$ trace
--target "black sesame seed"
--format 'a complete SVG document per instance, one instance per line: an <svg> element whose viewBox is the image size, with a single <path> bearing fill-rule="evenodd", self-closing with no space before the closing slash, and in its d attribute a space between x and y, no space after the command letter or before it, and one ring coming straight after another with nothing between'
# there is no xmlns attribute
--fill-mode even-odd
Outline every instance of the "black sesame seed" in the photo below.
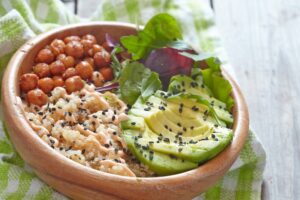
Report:
<svg viewBox="0 0 300 200"><path fill-rule="evenodd" d="M62 109L62 107L60 106L58 106L58 109Z"/></svg>
<svg viewBox="0 0 300 200"><path fill-rule="evenodd" d="M169 138L164 138L163 141L167 143L171 143L170 142Z"/></svg>
<svg viewBox="0 0 300 200"><path fill-rule="evenodd" d="M178 121L177 126L181 127L181 122L180 124Z"/></svg>
<svg viewBox="0 0 300 200"><path fill-rule="evenodd" d="M88 130L88 128L86 127L84 127L84 130Z"/></svg>
<svg viewBox="0 0 300 200"><path fill-rule="evenodd" d="M52 134L47 134L47 137L50 137L51 135Z"/></svg>
<svg viewBox="0 0 300 200"><path fill-rule="evenodd" d="M180 103L180 107L183 107L183 103Z"/></svg>
<svg viewBox="0 0 300 200"><path fill-rule="evenodd" d="M112 117L112 121L114 121L116 118L114 114Z"/></svg>
<svg viewBox="0 0 300 200"><path fill-rule="evenodd" d="M131 125L134 125L132 126L136 125L136 122L131 122Z"/></svg>
<svg viewBox="0 0 300 200"><path fill-rule="evenodd" d="M186 127L183 127L183 131L186 132L187 131Z"/></svg>
<svg viewBox="0 0 300 200"><path fill-rule="evenodd" d="M60 147L59 150L62 151L63 149L63 147Z"/></svg>
<svg viewBox="0 0 300 200"><path fill-rule="evenodd" d="M168 129L168 126L166 125L164 125L165 129Z"/></svg>
<svg viewBox="0 0 300 200"><path fill-rule="evenodd" d="M179 113L182 113L183 111L183 109L181 108L179 108Z"/></svg>
<svg viewBox="0 0 300 200"><path fill-rule="evenodd" d="M183 148L179 148L178 151L178 152L182 152Z"/></svg>
<svg viewBox="0 0 300 200"><path fill-rule="evenodd" d="M34 120L30 118L29 121L33 121Z"/></svg>
<svg viewBox="0 0 300 200"><path fill-rule="evenodd" d="M43 112L38 112L38 115L43 115Z"/></svg>
<svg viewBox="0 0 300 200"><path fill-rule="evenodd" d="M113 111L116 116L117 112L117 111L115 110Z"/></svg>
<svg viewBox="0 0 300 200"><path fill-rule="evenodd" d="M194 128L194 126L191 126L190 129L193 130Z"/></svg>
<svg viewBox="0 0 300 200"><path fill-rule="evenodd" d="M82 151L82 154L84 154L86 150L84 148Z"/></svg>
<svg viewBox="0 0 300 200"><path fill-rule="evenodd" d="M194 111L199 111L199 108L195 106L193 106L192 109Z"/></svg>
<svg viewBox="0 0 300 200"><path fill-rule="evenodd" d="M105 144L103 145L107 148L109 148L110 145L109 144Z"/></svg>
<svg viewBox="0 0 300 200"><path fill-rule="evenodd" d="M213 139L214 138L217 137L213 134L211 135Z"/></svg>
<svg viewBox="0 0 300 200"><path fill-rule="evenodd" d="M117 135L117 132L115 131L114 130L113 135Z"/></svg>
<svg viewBox="0 0 300 200"><path fill-rule="evenodd" d="M159 106L158 108L163 111L165 110L165 107L163 106Z"/></svg>
<svg viewBox="0 0 300 200"><path fill-rule="evenodd" d="M144 111L150 111L152 109L149 107L145 108L144 107Z"/></svg>
<svg viewBox="0 0 300 200"><path fill-rule="evenodd" d="M181 84L184 88L185 85L185 82L183 81L182 80Z"/></svg>
<svg viewBox="0 0 300 200"><path fill-rule="evenodd" d="M97 118L97 116L96 115L92 115L93 118Z"/></svg>

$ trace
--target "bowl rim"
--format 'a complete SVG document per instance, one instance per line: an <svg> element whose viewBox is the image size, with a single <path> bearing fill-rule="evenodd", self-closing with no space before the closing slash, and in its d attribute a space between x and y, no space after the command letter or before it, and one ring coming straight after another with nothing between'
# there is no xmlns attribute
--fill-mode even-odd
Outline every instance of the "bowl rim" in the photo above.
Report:
<svg viewBox="0 0 300 200"><path fill-rule="evenodd" d="M40 139L40 138L31 127L22 113L23 112L18 105L19 102L17 96L16 85L14 85L14 81L17 77L18 68L23 61L27 51L29 51L38 43L42 40L52 35L71 29L92 26L117 26L136 29L138 26L130 23L120 22L113 22L108 21L104 22L87 22L63 26L54 29L38 35L28 41L16 51L6 68L2 82L2 94L3 102L10 102L10 110L14 112L6 114L17 116L13 118L14 121L24 125L22 134L28 134L25 136L30 138L36 142L36 149L41 152L45 153L45 156L51 156L55 161L64 162L65 165L71 168L80 170L83 174L92 174L97 178L104 178L109 179L112 181L125 181L128 183L135 183L142 180L146 183L153 182L164 184L185 181L187 177L201 179L209 177L219 173L227 166L231 166L236 159L238 155L245 143L249 128L249 119L247 106L244 98L238 85L222 66L222 74L230 83L232 87L232 95L235 101L234 124L234 136L232 141L225 149L212 159L208 161L196 168L191 170L172 175L153 177L131 177L112 174L98 170L96 170L80 164L64 156L52 148ZM44 172L61 179L64 177L59 177L52 173L50 173L51 169L44 169Z"/></svg>

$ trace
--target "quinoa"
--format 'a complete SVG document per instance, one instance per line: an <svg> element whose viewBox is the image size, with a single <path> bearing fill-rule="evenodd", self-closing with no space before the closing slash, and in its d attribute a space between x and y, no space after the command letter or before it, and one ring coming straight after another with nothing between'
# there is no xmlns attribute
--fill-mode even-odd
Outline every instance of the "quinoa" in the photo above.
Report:
<svg viewBox="0 0 300 200"><path fill-rule="evenodd" d="M126 113L127 107L116 95L110 92L101 93L96 92L93 84L89 85L87 83L82 90L68 94L63 87L56 87L51 93L49 97L49 101L46 105L39 107L33 105L29 105L26 101L23 101L23 107L25 115L29 123L43 141L55 150L66 157L85 166L98 170L110 173L127 176L152 176L155 174L149 170L148 167L140 163L127 149L126 143L121 137L121 132L120 123L128 118Z"/></svg>

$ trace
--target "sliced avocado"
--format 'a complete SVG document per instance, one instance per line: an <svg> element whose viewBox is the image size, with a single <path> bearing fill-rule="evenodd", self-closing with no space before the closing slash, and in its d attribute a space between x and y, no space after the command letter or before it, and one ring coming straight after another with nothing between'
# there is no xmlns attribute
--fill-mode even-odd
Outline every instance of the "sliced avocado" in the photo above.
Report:
<svg viewBox="0 0 300 200"><path fill-rule="evenodd" d="M195 140L195 138L188 140L185 138L182 140L186 142L181 145L177 143L171 142L164 142L163 140L159 142L152 140L149 144L149 139L143 138L138 139L138 142L142 145L148 145L150 149L159 152L176 156L176 157L191 161L192 162L202 163L212 158L223 150L232 139L233 136L232 131L227 129L221 133L213 133L208 137L204 139L199 140Z"/></svg>
<svg viewBox="0 0 300 200"><path fill-rule="evenodd" d="M177 158L177 157L166 155L166 154L150 150L146 148L134 140L134 139L129 132L123 134L123 137L128 147L137 158L143 163L149 167L149 169L159 175L168 175L178 173L192 169L198 166L198 164L192 162Z"/></svg>
<svg viewBox="0 0 300 200"><path fill-rule="evenodd" d="M233 119L231 114L226 110L226 104L215 98L211 96L211 93L209 89L203 84L201 80L197 80L197 81L193 80L191 77L178 75L172 78L169 87L169 92L174 93L179 93L183 92L195 95L199 95L200 96L209 102L213 107L216 112L217 116L222 120L231 125L233 123Z"/></svg>
<svg viewBox="0 0 300 200"><path fill-rule="evenodd" d="M121 124L121 128L124 129L135 129L139 130L144 131L145 127L145 125L144 118L140 117L132 116L134 115L129 115L129 119L125 121L124 120Z"/></svg>
<svg viewBox="0 0 300 200"><path fill-rule="evenodd" d="M188 170L196 167L200 164L212 158L222 151L232 140L233 134L231 129L226 128L226 123L233 123L232 115L226 109L226 105L222 102L212 97L209 89L204 86L195 85L194 80L188 77L183 76L179 76L171 80L170 92L158 91L152 96L148 98L146 102L139 98L129 112L129 120L122 123L123 137L128 145L128 149L142 162L159 175L165 175L172 174ZM173 88L178 89L180 82L182 90L185 88L184 93L175 94L171 94ZM173 86L172 80L177 81Z"/></svg>

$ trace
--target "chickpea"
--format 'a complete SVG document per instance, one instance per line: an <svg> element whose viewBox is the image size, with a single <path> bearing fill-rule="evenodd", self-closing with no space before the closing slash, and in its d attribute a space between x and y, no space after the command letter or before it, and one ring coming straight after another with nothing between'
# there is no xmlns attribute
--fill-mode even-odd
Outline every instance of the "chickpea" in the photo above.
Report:
<svg viewBox="0 0 300 200"><path fill-rule="evenodd" d="M63 87L64 85L64 81L62 77L60 76L55 76L52 78L54 83L54 88L57 87Z"/></svg>
<svg viewBox="0 0 300 200"><path fill-rule="evenodd" d="M27 94L27 101L31 104L38 105L36 106L41 106L45 105L48 101L48 97L42 90L38 89L33 89L35 90L30 90Z"/></svg>
<svg viewBox="0 0 300 200"><path fill-rule="evenodd" d="M47 48L40 50L35 59L35 62L40 63L45 63L49 64L55 59L54 55L50 49L45 49Z"/></svg>
<svg viewBox="0 0 300 200"><path fill-rule="evenodd" d="M84 86L84 81L78 76L75 76L68 78L65 82L66 89L68 93L70 93L81 90Z"/></svg>
<svg viewBox="0 0 300 200"><path fill-rule="evenodd" d="M59 60L63 61L66 56L67 55L63 53L58 55L57 55L56 59Z"/></svg>
<svg viewBox="0 0 300 200"><path fill-rule="evenodd" d="M20 78L19 82L21 90L25 92L29 92L28 91L36 88L38 83L38 79L39 79L37 75L35 74L29 73L25 73L27 74L23 74Z"/></svg>
<svg viewBox="0 0 300 200"><path fill-rule="evenodd" d="M39 76L41 78L50 76L51 74L49 65L45 63L41 63L37 64L37 65L33 67L33 72Z"/></svg>
<svg viewBox="0 0 300 200"><path fill-rule="evenodd" d="M103 47L97 44L94 44L92 49L89 49L88 54L90 56L94 56L95 53L100 52L103 50Z"/></svg>
<svg viewBox="0 0 300 200"><path fill-rule="evenodd" d="M84 40L89 40L94 44L98 43L97 42L96 37L90 34L86 34L88 35L85 35L81 38Z"/></svg>
<svg viewBox="0 0 300 200"><path fill-rule="evenodd" d="M89 57L88 57L83 60L87 62L94 68L94 59Z"/></svg>
<svg viewBox="0 0 300 200"><path fill-rule="evenodd" d="M92 80L95 86L97 87L101 87L104 83L105 82L104 78L100 72L96 71L94 71L92 76Z"/></svg>
<svg viewBox="0 0 300 200"><path fill-rule="evenodd" d="M111 48L107 42L104 42L102 45L102 46L107 52L111 52L112 50L112 46Z"/></svg>
<svg viewBox="0 0 300 200"><path fill-rule="evenodd" d="M51 92L54 87L54 82L52 78L46 77L47 78L43 78L38 81L38 86L43 92L47 94Z"/></svg>
<svg viewBox="0 0 300 200"><path fill-rule="evenodd" d="M103 50L103 51L95 53L94 58L95 65L99 67L104 67L109 65L111 61L111 57L109 53L107 51Z"/></svg>
<svg viewBox="0 0 300 200"><path fill-rule="evenodd" d="M84 50L84 54L87 55L89 54L89 50L92 49L93 45L92 41L91 40L83 39L82 41L81 39L81 43L82 45Z"/></svg>
<svg viewBox="0 0 300 200"><path fill-rule="evenodd" d="M77 74L76 69L74 68L69 68L64 72L63 77L65 79L66 79L70 77L78 75Z"/></svg>
<svg viewBox="0 0 300 200"><path fill-rule="evenodd" d="M102 68L99 70L103 77L104 77L105 81L109 81L113 79L113 77L114 77L112 68L108 67L103 67L105 68Z"/></svg>
<svg viewBox="0 0 300 200"><path fill-rule="evenodd" d="M58 60L56 60L56 61L50 64L50 70L53 75L60 75L64 73L65 69L65 67L62 61Z"/></svg>
<svg viewBox="0 0 300 200"><path fill-rule="evenodd" d="M57 39L55 39L55 41L54 39L50 45L50 47L52 51L56 56L60 54L64 53L65 44L63 40Z"/></svg>
<svg viewBox="0 0 300 200"><path fill-rule="evenodd" d="M79 36L69 36L64 39L65 44L66 44L72 41L80 41L81 40Z"/></svg>
<svg viewBox="0 0 300 200"><path fill-rule="evenodd" d="M93 72L93 68L87 61L83 61L79 63L78 63L75 68L77 73L81 78L85 80L86 79L92 78L91 77Z"/></svg>
<svg viewBox="0 0 300 200"><path fill-rule="evenodd" d="M75 66L75 59L71 56L67 56L63 59L62 60L62 61L65 66L65 68L71 68Z"/></svg>
<svg viewBox="0 0 300 200"><path fill-rule="evenodd" d="M83 56L84 52L83 45L78 41L72 41L68 43L65 48L65 51L68 56L73 56L75 58L81 58Z"/></svg>

